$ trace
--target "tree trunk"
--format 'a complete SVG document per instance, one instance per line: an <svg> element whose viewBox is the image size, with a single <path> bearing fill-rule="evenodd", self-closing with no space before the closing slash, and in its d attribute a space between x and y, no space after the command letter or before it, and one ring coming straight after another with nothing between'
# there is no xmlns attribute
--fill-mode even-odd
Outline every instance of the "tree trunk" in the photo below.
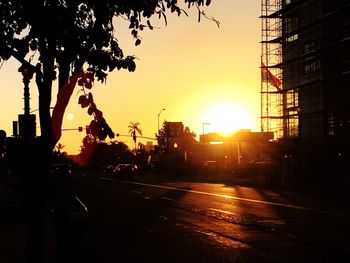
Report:
<svg viewBox="0 0 350 263"><path fill-rule="evenodd" d="M64 113L69 102L72 94L76 85L77 81L81 74L77 74L69 79L69 72L70 66L66 63L60 63L59 82L59 91L57 97L56 104L53 110L52 117L52 126L54 134L55 140L57 143L61 137L61 131Z"/></svg>
<svg viewBox="0 0 350 263"><path fill-rule="evenodd" d="M33 162L31 171L25 174L26 178L25 191L27 195L24 204L28 222L27 229L26 252L26 262L34 262L39 263L43 262L43 243L44 225L45 211L47 203L47 194L48 178L50 169L52 153L56 142L53 133L51 122L51 118L50 109L52 86L54 70L54 59L52 54L53 43L48 43L48 49L44 53L46 58L43 63L43 73L37 72L36 80L39 92L39 109L41 136L34 139L34 146L33 153L27 152L35 155Z"/></svg>

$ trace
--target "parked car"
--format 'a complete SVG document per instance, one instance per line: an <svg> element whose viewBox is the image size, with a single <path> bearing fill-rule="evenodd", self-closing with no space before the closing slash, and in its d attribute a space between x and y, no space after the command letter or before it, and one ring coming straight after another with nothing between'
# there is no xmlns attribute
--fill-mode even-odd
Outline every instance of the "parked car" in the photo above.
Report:
<svg viewBox="0 0 350 263"><path fill-rule="evenodd" d="M70 182L72 179L72 173L70 165L66 164L53 164L50 171L52 180L54 181L63 182Z"/></svg>
<svg viewBox="0 0 350 263"><path fill-rule="evenodd" d="M105 173L109 173L114 171L115 167L114 165L108 165L104 167L104 171Z"/></svg>
<svg viewBox="0 0 350 263"><path fill-rule="evenodd" d="M277 168L277 164L274 160L268 159L258 159L250 161L246 165L246 169L250 172L270 172L276 169Z"/></svg>
<svg viewBox="0 0 350 263"><path fill-rule="evenodd" d="M217 162L217 161L212 160L208 160L203 163L203 173L208 174L212 174L212 175L216 174L219 170L219 166Z"/></svg>
<svg viewBox="0 0 350 263"><path fill-rule="evenodd" d="M119 164L115 167L114 171L114 175L117 177L131 178L133 179L136 175L137 177L138 172L138 168L136 164Z"/></svg>

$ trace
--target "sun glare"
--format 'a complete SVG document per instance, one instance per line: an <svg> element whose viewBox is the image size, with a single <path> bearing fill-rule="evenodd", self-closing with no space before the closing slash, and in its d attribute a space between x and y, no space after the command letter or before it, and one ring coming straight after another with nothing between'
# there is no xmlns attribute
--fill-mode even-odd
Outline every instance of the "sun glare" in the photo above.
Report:
<svg viewBox="0 0 350 263"><path fill-rule="evenodd" d="M247 111L235 105L231 104L220 104L212 108L203 116L203 120L206 125L205 132L218 132L226 134L233 132L240 129L250 129L252 125L251 119Z"/></svg>
<svg viewBox="0 0 350 263"><path fill-rule="evenodd" d="M66 117L66 118L68 121L72 121L74 119L74 115L72 113L68 113Z"/></svg>

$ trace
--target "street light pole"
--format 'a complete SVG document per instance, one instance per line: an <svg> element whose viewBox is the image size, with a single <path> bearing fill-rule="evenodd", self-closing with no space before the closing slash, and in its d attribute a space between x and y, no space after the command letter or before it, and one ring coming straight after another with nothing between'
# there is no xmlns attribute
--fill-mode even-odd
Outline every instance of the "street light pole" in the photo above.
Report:
<svg viewBox="0 0 350 263"><path fill-rule="evenodd" d="M162 111L165 111L165 108L164 108L160 110L158 114L158 135L159 133L159 129L160 131L159 126L159 121L160 113L161 115Z"/></svg>
<svg viewBox="0 0 350 263"><path fill-rule="evenodd" d="M210 125L210 123L204 122L205 123L201 123L203 124L203 128L202 133L204 137L204 129L205 125Z"/></svg>

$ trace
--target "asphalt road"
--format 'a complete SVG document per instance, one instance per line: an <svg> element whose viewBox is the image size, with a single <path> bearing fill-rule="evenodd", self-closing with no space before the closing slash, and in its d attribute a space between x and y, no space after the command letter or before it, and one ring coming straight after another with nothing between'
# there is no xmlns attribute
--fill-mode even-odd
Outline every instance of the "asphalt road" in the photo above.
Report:
<svg viewBox="0 0 350 263"><path fill-rule="evenodd" d="M85 244L86 262L350 262L349 220L350 215L346 200L336 200L325 193L322 197L306 196L290 192L275 191L237 185L236 183L204 183L170 179L164 176L143 175L132 181L115 179L109 174L98 172L85 172L81 171L74 174L74 190L89 210L89 221Z"/></svg>

